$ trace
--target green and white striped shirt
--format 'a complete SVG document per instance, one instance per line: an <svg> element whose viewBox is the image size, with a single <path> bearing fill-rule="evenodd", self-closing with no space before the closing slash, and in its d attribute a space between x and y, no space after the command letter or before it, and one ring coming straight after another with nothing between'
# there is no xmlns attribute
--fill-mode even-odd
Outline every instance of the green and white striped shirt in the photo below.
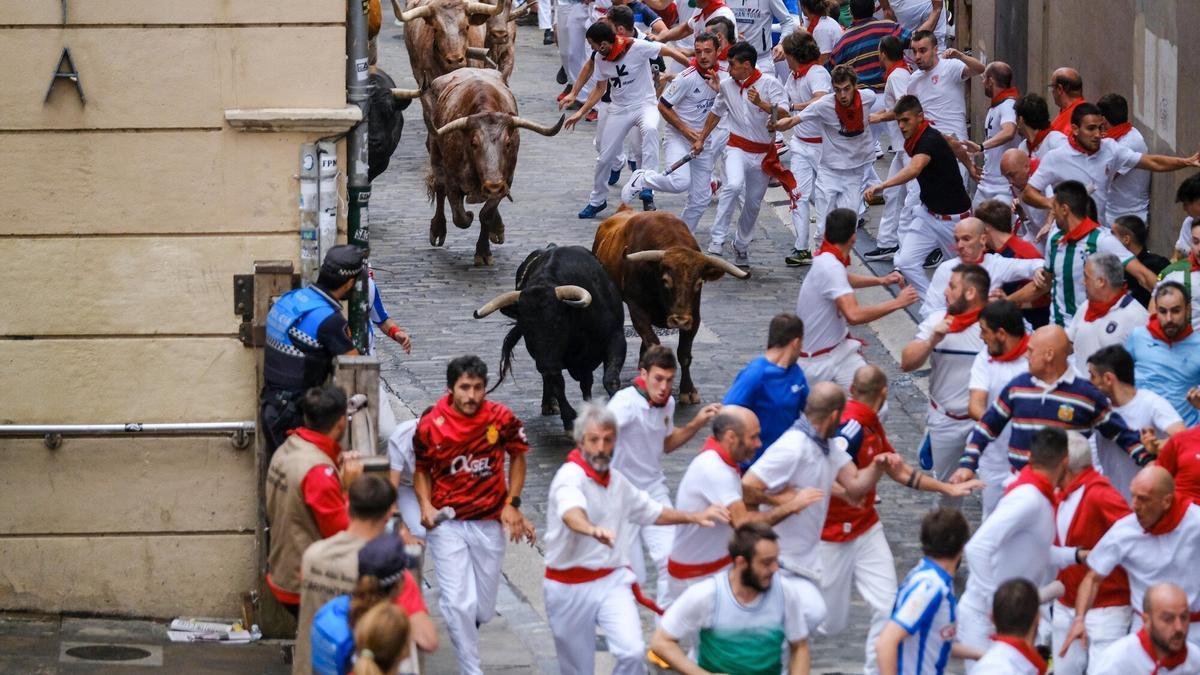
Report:
<svg viewBox="0 0 1200 675"><path fill-rule="evenodd" d="M1125 265L1137 258L1106 228L1098 226L1076 241L1067 241L1061 228L1055 231L1046 246L1046 268L1053 276L1051 287L1051 319L1055 324L1065 327L1074 315L1077 309L1086 299L1083 277L1084 263L1089 256L1098 253L1112 253Z"/></svg>

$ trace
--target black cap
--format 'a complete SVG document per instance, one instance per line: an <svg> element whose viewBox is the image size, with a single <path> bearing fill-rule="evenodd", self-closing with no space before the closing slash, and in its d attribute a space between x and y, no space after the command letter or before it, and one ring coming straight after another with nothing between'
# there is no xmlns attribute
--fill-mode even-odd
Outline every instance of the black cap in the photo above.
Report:
<svg viewBox="0 0 1200 675"><path fill-rule="evenodd" d="M380 587L391 587L402 577L405 570L411 567L412 562L405 549L405 544L401 538L392 534L385 533L367 543L358 553L358 576L373 576L379 579Z"/></svg>
<svg viewBox="0 0 1200 675"><path fill-rule="evenodd" d="M328 251L320 269L320 273L322 277L340 278L344 281L356 276L363 270L364 260L363 252L359 247L352 245L340 245L332 248Z"/></svg>

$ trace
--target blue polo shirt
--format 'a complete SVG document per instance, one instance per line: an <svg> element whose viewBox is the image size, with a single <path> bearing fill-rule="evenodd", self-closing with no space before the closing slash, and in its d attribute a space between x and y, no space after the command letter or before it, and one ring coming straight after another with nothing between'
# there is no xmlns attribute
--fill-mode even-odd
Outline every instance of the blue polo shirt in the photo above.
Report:
<svg viewBox="0 0 1200 675"><path fill-rule="evenodd" d="M1186 399L1189 389L1200 384L1200 333L1192 333L1182 340L1169 344L1153 337L1145 326L1138 326L1127 339L1126 347L1135 361L1135 381L1138 387L1154 392L1170 402L1188 427L1195 427L1200 421L1200 411L1193 407Z"/></svg>
<svg viewBox="0 0 1200 675"><path fill-rule="evenodd" d="M772 363L764 356L759 356L750 362L736 377L723 400L723 404L743 406L751 410L757 415L761 428L762 446L756 454L755 460L786 431L793 425L804 409L809 391L805 375L799 366L795 364L786 369Z"/></svg>

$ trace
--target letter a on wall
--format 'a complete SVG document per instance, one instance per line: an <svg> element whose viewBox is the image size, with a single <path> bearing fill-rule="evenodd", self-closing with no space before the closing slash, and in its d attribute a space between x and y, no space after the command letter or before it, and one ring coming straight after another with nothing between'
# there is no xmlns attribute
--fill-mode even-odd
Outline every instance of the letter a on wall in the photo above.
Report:
<svg viewBox="0 0 1200 675"><path fill-rule="evenodd" d="M64 47L58 63L48 88L44 103L48 102L51 95L54 89L55 84L61 80L67 80L73 84L78 94L81 104L86 104L86 100L79 76L68 47Z"/></svg>

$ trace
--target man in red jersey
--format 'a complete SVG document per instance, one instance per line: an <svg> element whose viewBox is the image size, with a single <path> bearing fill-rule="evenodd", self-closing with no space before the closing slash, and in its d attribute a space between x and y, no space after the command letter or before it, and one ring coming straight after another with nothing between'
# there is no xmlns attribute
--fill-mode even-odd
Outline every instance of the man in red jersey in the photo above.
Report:
<svg viewBox="0 0 1200 675"><path fill-rule="evenodd" d="M1196 503L1200 503L1200 427L1195 427L1171 436L1161 447L1156 462L1173 476L1178 494Z"/></svg>
<svg viewBox="0 0 1200 675"><path fill-rule="evenodd" d="M486 401L487 365L475 355L454 358L447 366L447 394L421 416L413 440L416 462L414 484L440 589L440 605L463 675L482 675L478 646L478 626L494 618L497 591L505 545L504 530L515 543L523 537L532 544L535 530L520 511L528 446L522 424L505 405ZM504 454L509 456L509 480L505 483Z"/></svg>

